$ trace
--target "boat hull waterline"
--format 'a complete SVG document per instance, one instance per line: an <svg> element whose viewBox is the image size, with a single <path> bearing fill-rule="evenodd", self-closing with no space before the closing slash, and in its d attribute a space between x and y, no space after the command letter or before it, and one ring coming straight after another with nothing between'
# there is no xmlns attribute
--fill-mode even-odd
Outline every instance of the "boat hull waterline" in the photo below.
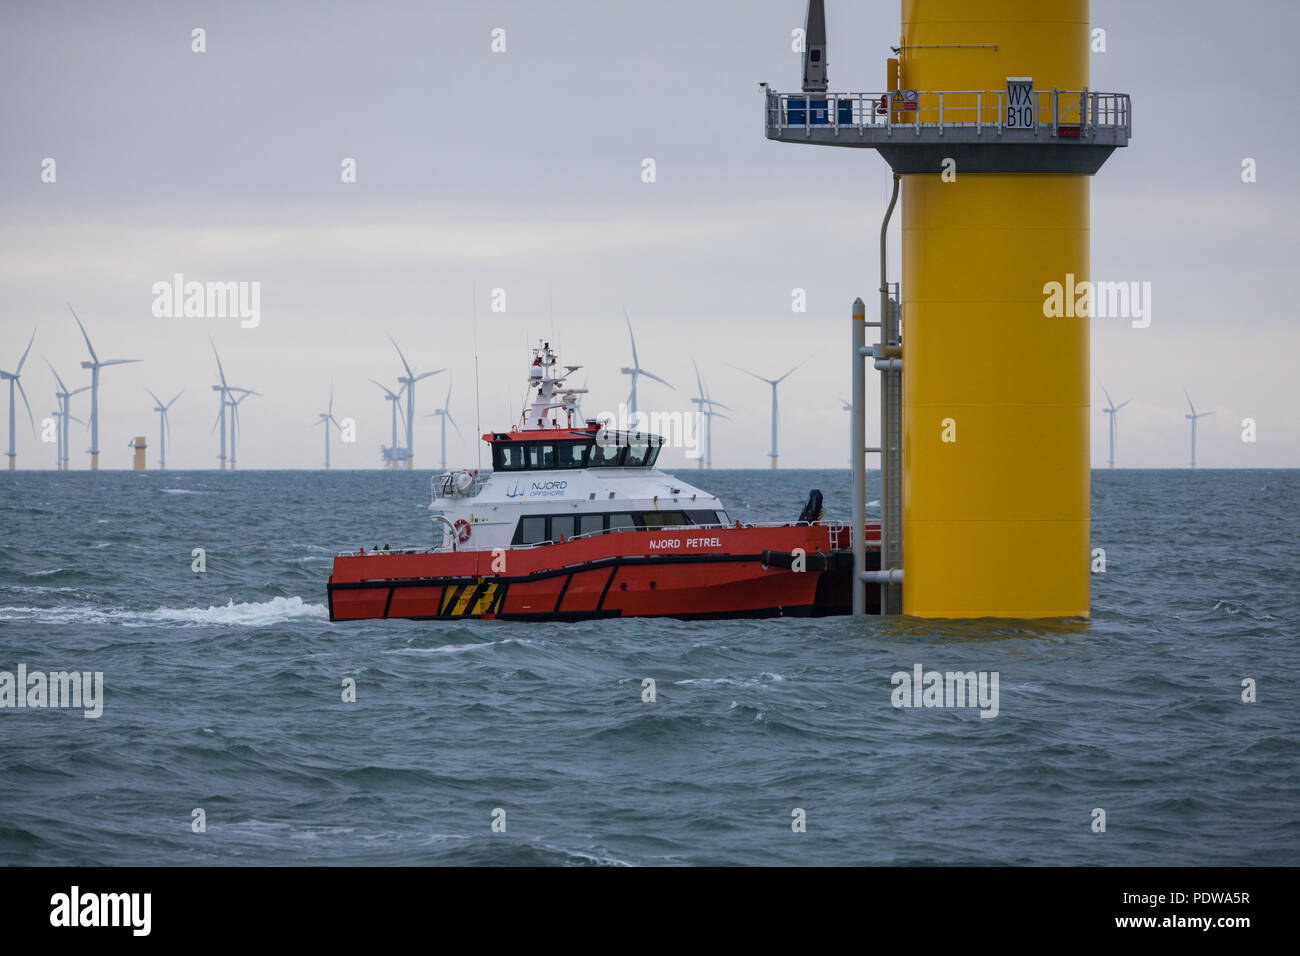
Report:
<svg viewBox="0 0 1300 956"><path fill-rule="evenodd" d="M373 619L444 619L571 620L620 617L716 618L832 615L850 613L852 553L845 548L848 528L796 523L782 526L626 530L537 546L496 550L355 553L337 556L327 588L331 621ZM878 566L879 526L867 525L868 569ZM870 586L868 602L878 602L876 586Z"/></svg>

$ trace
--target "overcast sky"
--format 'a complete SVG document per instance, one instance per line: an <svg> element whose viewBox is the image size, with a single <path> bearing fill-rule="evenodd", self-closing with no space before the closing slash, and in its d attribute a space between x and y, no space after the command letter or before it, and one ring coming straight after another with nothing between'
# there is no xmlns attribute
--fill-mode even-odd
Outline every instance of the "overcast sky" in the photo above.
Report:
<svg viewBox="0 0 1300 956"><path fill-rule="evenodd" d="M400 368L388 331L419 369L448 368L417 388L416 467L437 465L437 406L454 374L451 408L465 439L449 438L451 464L474 464L473 306L477 297L481 430L503 428L520 409L530 339L558 341L563 362L588 366L591 414L626 400L630 351L621 306L633 317L642 365L677 387L641 383L642 409L686 410L695 390L691 355L734 420L716 424L714 454L717 467L766 467L770 390L726 363L774 377L811 357L781 388L781 462L788 467L844 467L850 303L859 294L875 309L876 239L888 192L888 167L873 151L788 146L765 140L759 81L797 91L800 67L789 33L803 22L803 0L627 3L8 3L0 14L0 368L12 370L34 326L37 340L22 376L39 424L55 407L47 357L68 383L85 384L84 345L64 302L77 308L102 358L142 358L141 364L106 369L101 386L101 466L129 467L129 438L146 434L153 468L158 423L144 385L167 397L185 389L172 414L171 468L215 467L216 370L207 337L217 342L230 382L263 392L241 406L241 468L320 467L322 438L312 423L335 388L335 415L357 420L356 444L333 443L334 467L375 467L389 432L389 408L370 377L395 385ZM1100 382L1121 402L1119 464L1138 468L1187 465L1186 386L1202 412L1197 462L1204 467L1300 466L1294 271L1297 252L1296 4L1093 0L1092 23L1107 30L1107 52L1091 55L1092 88L1134 95L1134 141L1108 161L1092 184L1092 278L1152 282L1152 325L1093 320L1093 463L1105 464L1106 426ZM899 2L827 0L831 89L879 91L899 28ZM178 273L190 280L261 282L261 325L245 330L235 318L155 318L152 285ZM54 467L54 447L34 439L19 401L19 467ZM71 467L87 468L88 434L73 426ZM1241 442L1242 418L1258 420L1258 443ZM807 289L807 313L791 313L792 288ZM1258 182L1241 182L1242 158L1257 160ZM193 28L206 30L206 53L191 52ZM356 159L357 182L341 182L341 163ZM488 310L496 288L506 290L506 313ZM44 158L56 160L57 181L41 182ZM656 182L642 182L642 159L655 159ZM493 29L505 30L505 53L491 52Z"/></svg>

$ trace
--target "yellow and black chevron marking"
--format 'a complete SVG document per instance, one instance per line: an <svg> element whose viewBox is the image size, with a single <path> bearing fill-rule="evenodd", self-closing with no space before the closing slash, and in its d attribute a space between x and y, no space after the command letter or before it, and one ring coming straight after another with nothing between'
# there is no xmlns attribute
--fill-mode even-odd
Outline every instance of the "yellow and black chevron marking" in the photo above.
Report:
<svg viewBox="0 0 1300 956"><path fill-rule="evenodd" d="M481 579L474 584L448 585L444 587L439 609L439 617L461 617L465 616L478 617L485 613L497 613L505 596L506 585L491 581Z"/></svg>

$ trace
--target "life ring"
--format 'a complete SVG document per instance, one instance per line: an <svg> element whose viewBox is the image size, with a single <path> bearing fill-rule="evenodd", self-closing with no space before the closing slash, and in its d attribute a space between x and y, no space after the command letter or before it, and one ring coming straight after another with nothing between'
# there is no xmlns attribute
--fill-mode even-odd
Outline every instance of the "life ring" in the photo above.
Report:
<svg viewBox="0 0 1300 956"><path fill-rule="evenodd" d="M469 522L464 519L457 519L454 524L457 534L457 540L461 543L467 542L471 534L471 527Z"/></svg>

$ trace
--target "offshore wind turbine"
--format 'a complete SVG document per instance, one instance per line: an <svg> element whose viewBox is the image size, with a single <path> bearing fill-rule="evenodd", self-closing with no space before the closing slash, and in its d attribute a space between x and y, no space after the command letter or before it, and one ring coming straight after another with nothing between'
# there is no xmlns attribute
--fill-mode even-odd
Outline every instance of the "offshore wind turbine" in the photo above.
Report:
<svg viewBox="0 0 1300 956"><path fill-rule="evenodd" d="M332 413L334 390L332 384L327 412L319 414L318 419L313 425L325 425L324 436L324 467L327 471L330 467L330 434L329 425L332 424L342 432L342 427Z"/></svg>
<svg viewBox="0 0 1300 956"><path fill-rule="evenodd" d="M1108 467L1113 470L1115 462L1115 450L1117 430L1116 413L1131 401L1130 399L1116 406L1105 388L1101 386L1108 403L1108 407L1104 408L1103 412L1109 415L1109 450Z"/></svg>
<svg viewBox="0 0 1300 956"><path fill-rule="evenodd" d="M441 462L440 467L444 472L446 468L446 425L449 420L455 429L458 436L463 438L458 427L450 413L449 406L452 384L449 376L449 384L443 406L425 417L441 417Z"/></svg>
<svg viewBox="0 0 1300 956"><path fill-rule="evenodd" d="M771 423L771 449L769 456L772 462L771 466L773 470L778 469L778 428L779 412L777 386L810 359L806 359L792 368L788 372L776 379L768 379L753 372L733 365L732 367L770 385L772 390Z"/></svg>
<svg viewBox="0 0 1300 956"><path fill-rule="evenodd" d="M229 402L231 413L230 454L230 464L231 470L235 470L237 463L237 436L239 428L239 421L238 406L246 399L251 396L261 396L255 389L232 389L232 391L239 391L243 393L240 397Z"/></svg>
<svg viewBox="0 0 1300 956"><path fill-rule="evenodd" d="M422 379L438 374L447 370L442 369L426 372L416 375L406 360L394 339L389 335L390 339L398 353L406 373L405 377L399 376L398 381L406 390L407 400L407 407L405 416L406 436L406 466L408 470L413 468L413 421L415 412L414 403L415 383ZM444 460L445 458L445 439L444 441Z"/></svg>
<svg viewBox="0 0 1300 956"><path fill-rule="evenodd" d="M667 386L671 389L675 388L664 379L647 371L640 367L636 349L635 340L627 310L623 308L631 342L633 361L632 367L623 367L620 373L631 376L631 385L628 403L628 411L629 427L637 428L635 422L637 410L637 381L640 376L644 376Z"/></svg>
<svg viewBox="0 0 1300 956"><path fill-rule="evenodd" d="M146 387L145 389L157 403L153 410L160 414L159 468L160 471L165 469L166 441L170 434L170 428L168 414L170 408L183 392L178 392L171 401L165 403L154 393Z"/></svg>
<svg viewBox="0 0 1300 956"><path fill-rule="evenodd" d="M248 394L251 390L229 386L225 376L223 367L215 345L209 336L210 344L214 353L218 368L220 384L211 386L212 390L219 393L220 403L218 418L211 429L215 431L219 423L221 431L219 461L220 459L220 470L226 470L227 462L227 421L226 408L235 406L231 396L237 392ZM233 411L232 422L231 446L233 449ZM233 468L234 458L232 454L231 461Z"/></svg>
<svg viewBox="0 0 1300 956"><path fill-rule="evenodd" d="M386 400L392 403L392 431L391 446L383 450L385 463L390 467L397 468L399 460L399 449L397 445L397 420L402 389L395 393L381 383L373 379L369 379L385 393Z"/></svg>
<svg viewBox="0 0 1300 956"><path fill-rule="evenodd" d="M87 385L70 392L50 362L45 358L46 363L55 379L57 386L55 395L58 409L55 413L57 428L56 470L68 470L69 459L68 446L69 422L74 421L84 425L83 421L70 415L70 397L89 390L91 386Z"/></svg>
<svg viewBox="0 0 1300 956"><path fill-rule="evenodd" d="M82 361L80 367L91 370L91 412L90 416L91 438L91 447L89 451L91 458L91 470L98 470L99 449L98 444L98 387L101 368L113 365L134 363L141 360L120 359L99 361L84 327L69 302L68 306L82 333L91 356L91 361Z"/></svg>
<svg viewBox="0 0 1300 956"><path fill-rule="evenodd" d="M9 424L8 467L10 471L15 470L16 464L15 433L15 385L28 411L34 438L35 434L34 420L27 397L21 384L20 377L22 369L34 341L35 330L14 372L0 370L0 381L9 381Z"/></svg>
<svg viewBox="0 0 1300 956"><path fill-rule="evenodd" d="M728 416L722 414L714 409L725 409L730 410L729 406L713 401L709 392L703 380L697 365L692 355L692 363L696 373L699 397L691 399L691 403L698 406L700 415L705 419L706 442L705 453L700 459L699 468L712 468L711 438L712 428L712 421L714 417L730 420Z"/></svg>
<svg viewBox="0 0 1300 956"><path fill-rule="evenodd" d="M1183 416L1191 422L1191 468L1195 470L1196 464L1196 452L1197 422L1199 418L1211 416L1214 412L1197 413L1185 387L1184 392L1191 410L1191 414Z"/></svg>

